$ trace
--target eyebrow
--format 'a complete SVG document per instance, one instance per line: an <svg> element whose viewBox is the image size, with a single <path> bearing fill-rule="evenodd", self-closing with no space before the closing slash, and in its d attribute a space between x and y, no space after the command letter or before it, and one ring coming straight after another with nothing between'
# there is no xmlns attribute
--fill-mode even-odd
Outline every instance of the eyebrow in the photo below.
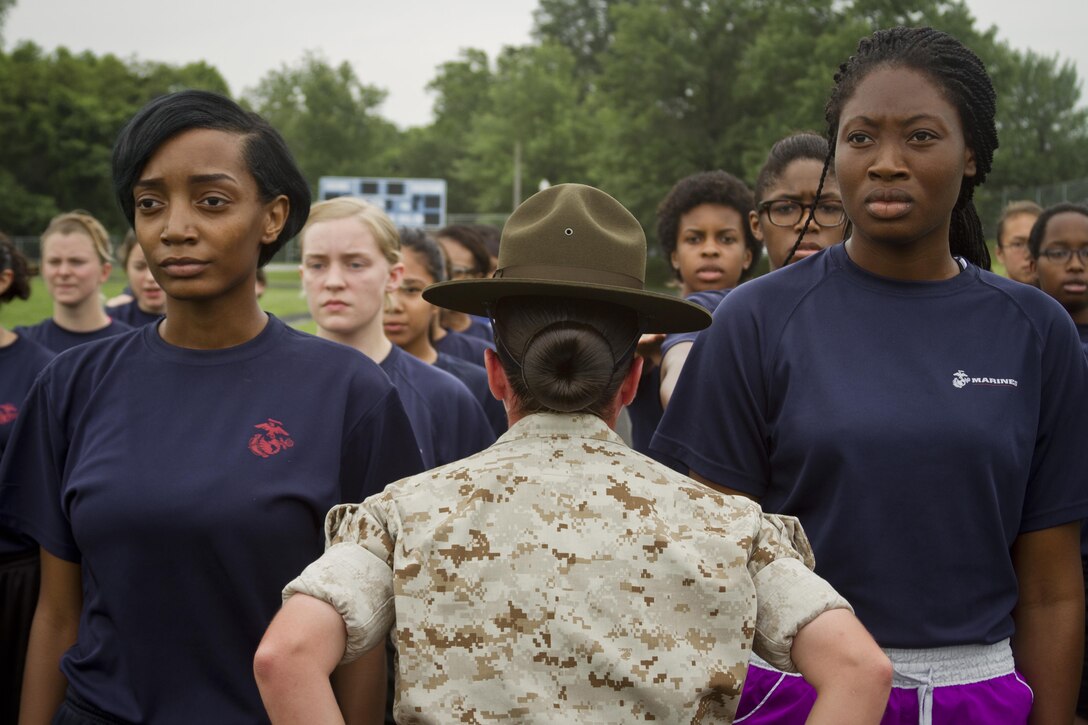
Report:
<svg viewBox="0 0 1088 725"><path fill-rule="evenodd" d="M932 121L944 124L944 119L936 115L923 113L914 115L902 121L899 126L908 126L921 121ZM860 115L846 120L849 122L860 122L867 125L874 126L880 125L878 121L864 115Z"/></svg>
<svg viewBox="0 0 1088 725"><path fill-rule="evenodd" d="M238 184L237 180L229 174L225 173L214 173L210 174L204 174L192 175L188 177L189 184L200 184L221 181L228 181ZM160 177L138 180L133 187L149 188L156 187L161 187L165 185L165 180Z"/></svg>

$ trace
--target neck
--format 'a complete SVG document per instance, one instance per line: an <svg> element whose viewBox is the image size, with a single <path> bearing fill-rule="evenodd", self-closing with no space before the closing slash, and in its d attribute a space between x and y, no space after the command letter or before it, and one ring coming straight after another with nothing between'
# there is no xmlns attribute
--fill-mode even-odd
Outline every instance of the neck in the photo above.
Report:
<svg viewBox="0 0 1088 725"><path fill-rule="evenodd" d="M874 242L856 234L844 244L846 252L852 261L860 267L874 274L893 279L908 281L939 281L953 278L962 271L960 265L951 255L947 234L932 241L921 240L917 243L898 245Z"/></svg>
<svg viewBox="0 0 1088 725"><path fill-rule="evenodd" d="M357 349L373 361L380 364L388 355L392 348L392 343L385 337L381 327L381 314L375 316L375 320L363 327L346 333L320 328L318 330L318 336Z"/></svg>
<svg viewBox="0 0 1088 725"><path fill-rule="evenodd" d="M15 342L18 336L14 333L0 326L0 348L8 347Z"/></svg>
<svg viewBox="0 0 1088 725"><path fill-rule="evenodd" d="M208 301L171 300L169 316L159 326L159 335L165 341L175 346L192 349L222 349L242 344L256 337L267 326L268 316L258 305L254 295L247 302L225 309L221 303Z"/></svg>
<svg viewBox="0 0 1088 725"><path fill-rule="evenodd" d="M1078 325L1088 325L1088 305L1074 312L1075 311L1069 311L1074 323Z"/></svg>
<svg viewBox="0 0 1088 725"><path fill-rule="evenodd" d="M423 334L402 347L404 351L425 362L433 365L437 360L438 354L427 335Z"/></svg>
<svg viewBox="0 0 1088 725"><path fill-rule="evenodd" d="M457 332L463 332L471 326L471 319L467 314L446 309L442 313L442 323L444 327Z"/></svg>
<svg viewBox="0 0 1088 725"><path fill-rule="evenodd" d="M92 332L106 327L112 322L99 303L97 295L93 295L75 306L64 305L54 302L53 311L53 321L64 329L74 332Z"/></svg>

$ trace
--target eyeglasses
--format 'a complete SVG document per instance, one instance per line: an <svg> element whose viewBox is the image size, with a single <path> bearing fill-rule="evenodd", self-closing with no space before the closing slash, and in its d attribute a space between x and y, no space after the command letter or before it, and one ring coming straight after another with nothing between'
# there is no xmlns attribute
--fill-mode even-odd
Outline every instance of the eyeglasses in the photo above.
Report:
<svg viewBox="0 0 1088 725"><path fill-rule="evenodd" d="M1040 256L1055 264L1065 264L1069 262L1074 254L1074 250L1067 248L1050 248L1040 251ZM1082 246L1076 250L1077 257L1082 265L1088 265L1088 246Z"/></svg>
<svg viewBox="0 0 1088 725"><path fill-rule="evenodd" d="M1018 252L1022 251L1027 248L1027 242L1022 240L1021 240L1004 243L998 245L1004 249L1010 249Z"/></svg>
<svg viewBox="0 0 1088 725"><path fill-rule="evenodd" d="M804 219L812 205L786 199L780 199L761 202L759 206L760 212L766 212L771 223L781 227L793 227ZM844 208L840 202L830 201L822 201L815 207L814 222L823 227L834 227L842 224L845 219Z"/></svg>

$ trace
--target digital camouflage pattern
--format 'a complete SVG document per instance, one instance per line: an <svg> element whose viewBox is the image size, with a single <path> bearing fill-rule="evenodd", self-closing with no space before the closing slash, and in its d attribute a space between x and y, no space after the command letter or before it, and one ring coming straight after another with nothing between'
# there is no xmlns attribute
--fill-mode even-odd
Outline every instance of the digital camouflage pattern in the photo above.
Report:
<svg viewBox="0 0 1088 725"><path fill-rule="evenodd" d="M730 721L734 714L752 649L779 668L795 672L789 650L797 630L826 609L850 607L828 584L811 572L812 552L797 519L763 514L755 502L715 492L631 450L595 416L538 414L520 420L489 449L465 459L398 482L360 504L334 507L326 521L327 551L284 590L285 598L298 591L328 602L344 616L348 631L347 661L374 647L393 626L399 662L395 712L398 722L624 722L638 720L673 722Z"/></svg>

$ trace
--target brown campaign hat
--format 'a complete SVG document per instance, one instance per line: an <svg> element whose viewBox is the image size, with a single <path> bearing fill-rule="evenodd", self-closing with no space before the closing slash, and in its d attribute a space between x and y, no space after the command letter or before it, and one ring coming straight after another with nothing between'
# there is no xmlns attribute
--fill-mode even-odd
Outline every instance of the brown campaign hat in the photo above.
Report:
<svg viewBox="0 0 1088 725"><path fill-rule="evenodd" d="M499 299L512 296L551 296L602 301L624 306L638 313L642 332L670 333L700 330L710 325L711 317L704 308L669 295L645 291L646 239L641 226L632 214L611 196L595 188L579 184L558 184L531 196L514 211L503 228L497 270L492 278L448 281L426 287L422 296L434 305L486 317Z"/></svg>

